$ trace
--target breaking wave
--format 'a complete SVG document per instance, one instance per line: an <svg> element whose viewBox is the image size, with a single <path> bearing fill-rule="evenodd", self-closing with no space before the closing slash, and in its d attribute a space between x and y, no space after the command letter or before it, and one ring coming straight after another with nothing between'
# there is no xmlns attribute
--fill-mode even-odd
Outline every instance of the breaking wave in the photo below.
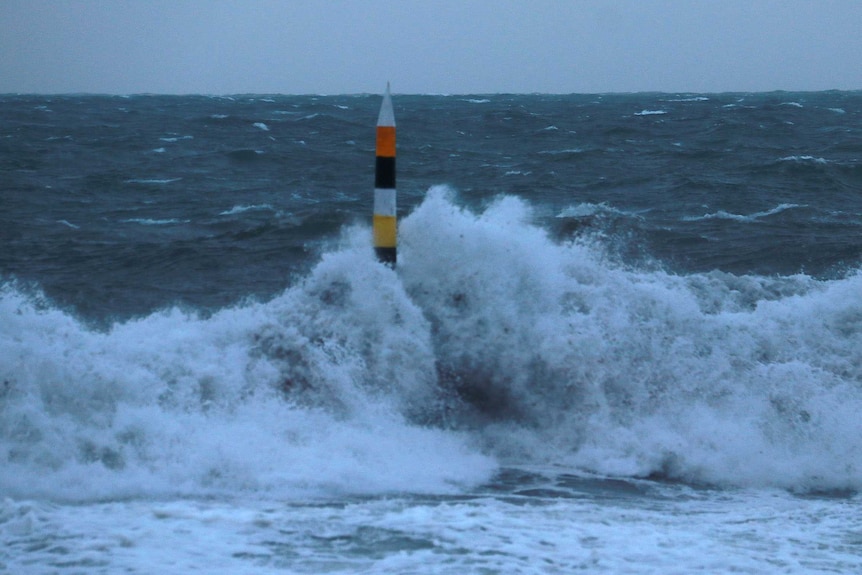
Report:
<svg viewBox="0 0 862 575"><path fill-rule="evenodd" d="M600 237L558 242L534 224L528 203L504 196L478 214L458 206L451 190L437 186L401 224L398 269L392 270L375 261L366 226L345 229L340 247L325 254L309 274L269 301L226 308L206 317L173 308L97 330L24 287L7 282L0 292L0 488L8 494L72 499L208 492L268 493L285 497L343 494L457 491L488 480L498 466L513 463L562 464L605 475L670 478L694 483L770 486L799 490L862 488L862 359L862 273L827 282L802 275L782 277L740 276L718 272L684 275L625 267L606 253Z"/></svg>

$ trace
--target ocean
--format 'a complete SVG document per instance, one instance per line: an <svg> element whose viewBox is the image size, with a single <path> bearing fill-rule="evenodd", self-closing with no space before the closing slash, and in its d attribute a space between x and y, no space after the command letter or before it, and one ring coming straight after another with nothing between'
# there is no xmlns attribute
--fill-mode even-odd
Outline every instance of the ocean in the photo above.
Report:
<svg viewBox="0 0 862 575"><path fill-rule="evenodd" d="M0 572L15 574L499 573L860 573L862 567L862 92L534 95L393 95L397 126L398 262L394 269L375 260L371 236L378 95L92 96L0 95Z"/></svg>

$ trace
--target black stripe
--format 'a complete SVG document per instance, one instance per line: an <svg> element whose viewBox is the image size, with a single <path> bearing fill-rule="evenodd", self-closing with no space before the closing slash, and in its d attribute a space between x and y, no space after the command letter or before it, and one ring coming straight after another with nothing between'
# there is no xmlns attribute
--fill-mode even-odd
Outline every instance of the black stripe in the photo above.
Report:
<svg viewBox="0 0 862 575"><path fill-rule="evenodd" d="M375 188L384 189L396 189L395 168L395 157L383 157L377 156L375 170Z"/></svg>
<svg viewBox="0 0 862 575"><path fill-rule="evenodd" d="M379 262L381 262L391 266L391 267L395 267L396 261L396 247L375 247L375 251Z"/></svg>

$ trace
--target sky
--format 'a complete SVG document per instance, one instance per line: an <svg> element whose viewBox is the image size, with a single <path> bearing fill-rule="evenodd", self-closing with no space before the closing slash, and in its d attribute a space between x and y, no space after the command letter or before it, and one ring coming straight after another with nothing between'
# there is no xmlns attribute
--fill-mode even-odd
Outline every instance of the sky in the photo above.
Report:
<svg viewBox="0 0 862 575"><path fill-rule="evenodd" d="M862 89L862 0L225 0L0 0L0 93L321 94L380 93L390 81L393 93L452 94L514 93L698 92Z"/></svg>

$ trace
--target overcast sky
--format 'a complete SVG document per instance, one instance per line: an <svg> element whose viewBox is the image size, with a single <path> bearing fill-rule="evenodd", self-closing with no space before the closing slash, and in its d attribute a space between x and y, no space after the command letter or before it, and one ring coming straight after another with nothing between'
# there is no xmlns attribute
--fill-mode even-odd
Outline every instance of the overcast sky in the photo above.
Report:
<svg viewBox="0 0 862 575"><path fill-rule="evenodd" d="M862 0L234 0L0 0L0 93L202 93L206 94L273 93L298 94L380 93L389 80L395 93L478 93L521 92L582 93L650 91L689 92L862 89Z"/></svg>

